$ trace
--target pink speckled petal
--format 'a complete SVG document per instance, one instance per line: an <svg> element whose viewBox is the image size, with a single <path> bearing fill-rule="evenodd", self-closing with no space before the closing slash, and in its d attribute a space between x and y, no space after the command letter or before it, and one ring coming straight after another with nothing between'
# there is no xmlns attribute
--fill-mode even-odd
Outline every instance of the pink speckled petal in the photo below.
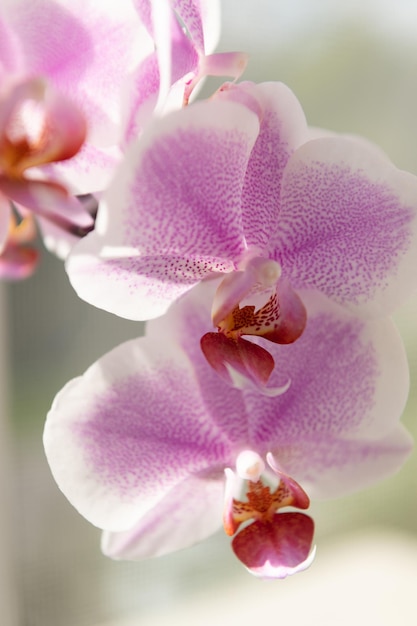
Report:
<svg viewBox="0 0 417 626"><path fill-rule="evenodd" d="M413 443L412 438L402 425L398 426L381 438L367 439L335 438L311 435L299 440L287 441L285 446L277 445L273 452L276 461L301 482L311 498L328 498L339 497L358 490L364 489L375 483L384 479L398 471L412 451Z"/></svg>
<svg viewBox="0 0 417 626"><path fill-rule="evenodd" d="M85 143L77 154L71 160L52 164L53 168L43 168L45 172L52 174L64 181L73 194L87 194L102 190L108 186L121 159L122 154L121 150L116 145L108 148L98 148L90 143Z"/></svg>
<svg viewBox="0 0 417 626"><path fill-rule="evenodd" d="M275 368L270 378L269 386L278 386L290 380L291 384L287 392L269 404L262 398L248 391L246 395L247 412L254 416L251 432L255 446L257 441L282 441L284 446L297 440L301 442L311 437L363 439L367 440L383 438L397 427L406 402L409 388L409 377L407 360L402 342L397 330L389 317L368 322L344 312L343 308L333 304L317 293L299 292L307 311L307 324L303 334L294 344L278 346L272 343L267 345L275 361ZM293 474L285 468L286 473Z"/></svg>
<svg viewBox="0 0 417 626"><path fill-rule="evenodd" d="M29 3L24 0L3 0L1 12L19 36L25 60L26 70L32 75L45 75L57 89L74 100L85 114L89 125L89 140L95 144L103 146L114 143L119 136L120 106L120 92L127 76L145 56L152 51L152 42L141 22L130 0L120 0L115 11L113 0L97 2L93 0L74 0L70 3L65 0L35 0Z"/></svg>
<svg viewBox="0 0 417 626"><path fill-rule="evenodd" d="M221 472L217 478L190 477L177 485L147 514L143 516L133 528L121 533L113 533L105 531L102 538L102 549L105 555L118 559L139 560L145 558L159 556L188 547L214 534L221 526L224 492L224 484L223 475Z"/></svg>
<svg viewBox="0 0 417 626"><path fill-rule="evenodd" d="M318 289L336 301L348 307L357 314L370 315L385 315L393 311L416 286L417 247L416 234L417 178L398 170L369 143L353 139L329 137L308 142L294 154L285 170L275 256L294 287L310 287Z"/></svg>
<svg viewBox="0 0 417 626"><path fill-rule="evenodd" d="M22 70L23 62L18 37L2 14L0 8L0 78L3 84L5 80L9 79L11 76L16 75Z"/></svg>
<svg viewBox="0 0 417 626"><path fill-rule="evenodd" d="M236 535L232 542L232 546L235 553L252 574L265 579L282 579L305 569L311 564L312 559L308 558L311 551L314 532L314 521L308 516L301 513L280 513L274 515L271 521L266 522L259 520L247 526Z"/></svg>
<svg viewBox="0 0 417 626"><path fill-rule="evenodd" d="M219 92L218 97L222 99L226 98L236 101L244 101L249 107L249 99L253 99L260 117L260 131L250 157L242 193L242 216L245 235L248 246L258 246L262 249L268 247L271 236L277 229L281 206L280 197L283 172L291 155L308 137L307 123L301 106L294 94L286 85L276 82L257 84L245 82L237 85L228 85L224 91Z"/></svg>
<svg viewBox="0 0 417 626"><path fill-rule="evenodd" d="M173 300L211 272L229 272L246 246L240 218L240 197L248 159L258 131L258 117L245 107L231 102L200 102L157 121L128 150L125 159L100 205L95 230L74 249L68 260L67 269L72 284L80 297L101 308L131 319L146 319L163 314Z"/></svg>
<svg viewBox="0 0 417 626"><path fill-rule="evenodd" d="M125 95L124 102L125 115L124 116L125 121L124 138L127 143L139 136L151 118L154 112L158 97L160 82L160 75L157 54L154 52L144 59L135 72L130 83L130 88Z"/></svg>
<svg viewBox="0 0 417 626"><path fill-rule="evenodd" d="M191 39L199 52L207 54L213 51L218 42L220 34L220 0L171 0L171 4L183 22L190 35Z"/></svg>
<svg viewBox="0 0 417 626"><path fill-rule="evenodd" d="M129 529L155 506L177 485L187 478L217 466L221 467L229 444L217 424L207 413L190 364L172 342L168 345L142 338L122 345L103 357L81 377L73 380L58 394L48 415L44 436L46 454L56 481L71 503L90 521L101 528L117 532Z"/></svg>

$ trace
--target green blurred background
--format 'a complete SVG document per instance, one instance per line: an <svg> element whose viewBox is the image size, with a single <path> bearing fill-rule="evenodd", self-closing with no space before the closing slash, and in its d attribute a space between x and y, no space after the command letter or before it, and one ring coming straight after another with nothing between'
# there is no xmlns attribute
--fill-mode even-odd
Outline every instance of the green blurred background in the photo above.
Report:
<svg viewBox="0 0 417 626"><path fill-rule="evenodd" d="M232 555L227 538L220 533L202 544L177 554L142 563L116 563L102 557L99 548L100 534L74 511L54 484L44 458L41 438L44 420L54 395L67 380L83 372L96 358L125 339L142 334L144 325L117 319L78 300L68 283L62 263L45 252L38 273L26 282L6 286L6 310L9 375L10 433L10 463L6 479L10 488L13 536L7 540L13 559L7 570L17 591L18 616L11 626L97 626L101 624L192 624L252 624L254 619L282 620L290 602L310 603L307 622L302 607L294 606L290 616L294 624L345 624L343 602L356 602L367 585L368 610L377 616L384 589L380 579L370 580L366 568L375 563L393 590L392 602L398 606L398 621L369 621L368 612L357 609L355 624L417 624L417 613L407 587L412 577L417 584L417 455L413 455L399 474L371 489L340 500L312 505L317 528L318 558L310 571L290 581L265 584L250 578ZM359 134L380 144L397 166L417 174L417 3L403 0L354 2L314 0L223 0L223 35L218 50L240 49L250 52L250 63L244 78L255 80L281 80L288 84L300 99L310 125ZM416 436L417 332L417 299L413 300L396 315L410 357L411 395L403 421ZM408 554L416 566L414 570L403 564ZM352 578L346 578L348 565L358 568ZM254 609L253 616L246 603L251 595ZM214 83L208 83L203 93L208 94ZM188 607L195 605L195 618ZM404 594L411 600L404 604Z"/></svg>

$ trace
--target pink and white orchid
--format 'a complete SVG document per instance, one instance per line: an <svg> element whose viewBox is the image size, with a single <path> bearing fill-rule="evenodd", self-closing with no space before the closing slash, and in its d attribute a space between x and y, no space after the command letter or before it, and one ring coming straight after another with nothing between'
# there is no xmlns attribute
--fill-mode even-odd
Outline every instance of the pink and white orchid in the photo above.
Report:
<svg viewBox="0 0 417 626"><path fill-rule="evenodd" d="M87 123L87 139L77 158L59 167L59 172L73 193L89 193L101 190L106 186L122 153L119 145L122 135L123 112L122 107L123 92L130 75L153 47L153 43L141 21L131 0L119 0L116 11L113 0L96 1L92 0L75 0L69 3L65 0L3 0L0 9L0 32L3 38L1 45L6 51L3 73L18 80L42 76L57 91L71 100L82 111Z"/></svg>
<svg viewBox="0 0 417 626"><path fill-rule="evenodd" d="M76 194L99 192L106 187L124 151L125 142L137 136L158 105L158 110L180 106L187 100L195 84L209 72L237 78L243 72L246 55L225 54L219 57L210 55L217 42L220 30L219 0L119 0L116 7L113 0L73 0L70 4L65 0L3 0L0 10L1 59L0 72L20 79L37 76L47 79L55 89L73 100L87 119L88 133L86 142L76 159L60 167L60 173ZM180 89L172 87L182 81L182 94L178 96Z"/></svg>
<svg viewBox="0 0 417 626"><path fill-rule="evenodd" d="M133 0L142 21L155 44L155 49L140 65L134 76L128 96L127 119L125 137L127 142L135 138L150 120L152 115L160 115L187 105L191 95L203 78L209 75L216 76L239 78L245 69L248 59L246 54L239 52L213 53L220 34L220 0L160 0L156 2L149 0Z"/></svg>
<svg viewBox="0 0 417 626"><path fill-rule="evenodd" d="M360 316L372 317L390 314L417 285L417 243L416 238L417 178L394 167L380 149L358 138L334 135L313 138L298 100L285 85L278 83L225 85L214 97L168 115L149 127L138 142L133 142L100 205L95 229L74 248L67 264L68 275L79 296L92 304L129 319L150 319L163 314L172 302L201 280L220 273L225 276L214 298L211 324L221 332L205 335L202 346L210 363L222 374L226 365L238 366L241 373L263 385L269 377L274 362L241 335L258 335L279 343L291 343L302 334L306 321L305 307L297 292L305 288L316 290Z"/></svg>
<svg viewBox="0 0 417 626"><path fill-rule="evenodd" d="M13 233L15 218L10 218L9 197L17 208L21 205L42 215L41 228L46 246L64 258L76 239L71 229L62 229L56 219L64 204L71 207L72 220L83 233L92 228L93 221L83 205L71 198L67 189L73 194L84 194L104 189L122 155L125 141L138 134L138 119L143 124L155 107L149 107L149 90L159 99L171 100L171 84L181 77L185 93L189 81L198 81L206 52L214 47L219 33L219 4L202 2L120 0L116 12L110 0L101 3L77 0L69 5L63 0L36 0L5 0L0 9L0 56L2 141L0 147L0 188L3 192L0 214L0 242L4 247L7 233ZM23 227L18 237L9 236L7 253L2 258L3 275L22 276L32 272L38 256L33 248L22 247L21 234L29 229ZM43 132L48 125L48 145L35 148L33 136L39 135L45 144L38 113L26 106L29 100L46 107ZM15 128L18 113L25 108L25 123L20 119L19 146L10 147L11 123ZM158 71L155 76L147 72L149 55L158 57ZM187 33L179 26L177 15L183 20ZM27 144L25 159L21 155L24 139ZM132 98L131 84L135 85L137 98ZM25 185L21 184L21 174L25 170ZM177 106L183 106L184 94ZM128 126L133 120L136 124L134 128ZM30 169L35 166L42 172Z"/></svg>
<svg viewBox="0 0 417 626"><path fill-rule="evenodd" d="M370 322L351 314L316 291L300 291L307 313L306 329L298 341L289 345L273 344L271 350L277 366L271 376L272 383L283 390L279 395L265 396L250 388L234 389L216 376L199 349L198 340L210 320L210 304L219 281L205 281L174 304L165 317L149 322L146 336L122 345L100 359L84 375L69 382L57 396L47 418L44 435L46 453L53 474L61 490L82 515L104 531L102 546L105 553L114 558L139 559L160 555L192 545L214 533L223 524L226 534L235 535L232 544L235 554L252 573L265 578L282 578L308 567L313 558L313 521L306 513L279 510L284 507L308 508L310 498L336 497L363 488L397 471L411 450L411 439L399 422L408 394L408 369L402 343L391 321L386 317Z"/></svg>
<svg viewBox="0 0 417 626"><path fill-rule="evenodd" d="M81 236L93 228L93 219L80 202L70 195L65 186L44 169L49 164L68 160L78 152L85 138L86 126L82 114L67 98L57 93L41 79L28 79L16 84L4 80L0 94L0 271L1 277L22 278L32 273L39 257L35 248L26 245L35 238L36 234L32 213L44 220L46 230L50 224L60 232L62 237Z"/></svg>

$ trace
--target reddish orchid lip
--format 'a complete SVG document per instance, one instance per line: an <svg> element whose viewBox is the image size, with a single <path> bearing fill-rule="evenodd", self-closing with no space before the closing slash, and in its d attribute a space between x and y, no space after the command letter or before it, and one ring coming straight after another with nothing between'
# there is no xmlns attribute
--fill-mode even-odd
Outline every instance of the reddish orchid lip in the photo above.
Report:
<svg viewBox="0 0 417 626"><path fill-rule="evenodd" d="M290 507L308 509L310 502L308 496L297 482L278 469L270 453L266 457L268 468L256 452L245 450L238 455L236 462L236 473L226 468L226 491L224 515L224 529L227 535L235 535L232 542L233 551L239 560L254 574L265 577L283 578L308 566L315 557L310 558L314 532L314 522L309 516L296 512L278 512L281 508Z"/></svg>
<svg viewBox="0 0 417 626"><path fill-rule="evenodd" d="M310 517L301 513L296 512L292 513L276 513L270 521L257 520L243 529L233 538L232 545L233 550L238 559L244 564L251 573L263 578L284 578L304 570L311 565L315 555L315 551L312 546L314 531L314 522Z"/></svg>
<svg viewBox="0 0 417 626"><path fill-rule="evenodd" d="M300 298L281 277L281 269L278 263L272 260L254 256L250 258L241 270L227 274L218 286L213 300L212 315L213 322L217 327L218 333L208 332L201 339L201 348L207 360L223 379L236 386L233 376L233 371L262 388L267 384L274 368L274 359L266 349L243 338L243 335L257 336L279 344L292 343L298 339L304 330L307 319L306 310ZM240 307L240 301L244 299L249 303L261 295L266 302L259 307L249 304ZM276 393L281 393L277 388Z"/></svg>

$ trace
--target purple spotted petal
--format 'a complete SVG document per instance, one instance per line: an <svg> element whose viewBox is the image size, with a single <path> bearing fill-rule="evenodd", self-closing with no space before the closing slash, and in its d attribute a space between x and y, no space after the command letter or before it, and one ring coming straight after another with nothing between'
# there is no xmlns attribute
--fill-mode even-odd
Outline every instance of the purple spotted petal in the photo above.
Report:
<svg viewBox="0 0 417 626"><path fill-rule="evenodd" d="M221 526L224 496L224 489L223 472L208 478L190 477L173 488L159 504L147 514L131 529L121 533L113 533L105 531L102 538L102 549L104 554L113 558L135 560L166 554L173 551L188 547L208 537L218 530Z"/></svg>
<svg viewBox="0 0 417 626"><path fill-rule="evenodd" d="M18 34L25 57L27 73L48 77L59 91L65 93L79 105L89 121L91 138L107 138L118 133L116 124L118 120L120 91L127 72L131 71L145 54L152 51L151 40L146 34L131 3L122 0L116 11L110 9L112 1L96 2L89 0L75 0L70 3L60 0L52 3L47 0L39 0L29 3L24 0L7 1L1 4L5 17Z"/></svg>
<svg viewBox="0 0 417 626"><path fill-rule="evenodd" d="M230 102L201 102L155 122L127 153L126 158L100 206L95 230L76 247L68 260L67 269L71 281L80 297L101 308L132 319L149 319L165 312L172 300L213 271L227 272L234 269L234 262L246 247L240 216L240 197L249 156L258 132L258 117L243 106Z"/></svg>
<svg viewBox="0 0 417 626"><path fill-rule="evenodd" d="M243 83L237 86L232 85L220 96L240 100L243 92L248 97L253 97L260 109L260 131L249 160L242 193L242 219L247 245L258 246L262 249L267 248L271 237L277 231L280 208L280 196L283 172L291 155L308 137L307 123L299 101L286 85L272 82L257 85L252 83Z"/></svg>
<svg viewBox="0 0 417 626"><path fill-rule="evenodd" d="M158 64L158 58L155 51L143 60L135 72L130 83L130 88L127 92L124 102L125 112L125 119L124 138L127 143L137 137L146 126L152 115L157 102L160 83L160 76Z"/></svg>
<svg viewBox="0 0 417 626"><path fill-rule="evenodd" d="M87 371L85 375L70 382L56 398L47 419L44 437L46 453L57 483L77 509L95 525L113 531L129 529L163 499L174 487L193 474L213 473L215 467L221 472L226 459L230 460L228 438L216 422L222 415L208 416L195 381L191 365L174 345L168 346L142 339L122 345L101 359ZM230 407L233 395L222 410L237 419L240 406Z"/></svg>
<svg viewBox="0 0 417 626"><path fill-rule="evenodd" d="M183 22L198 51L206 54L212 52L217 44L220 33L220 0L171 0L171 4Z"/></svg>
<svg viewBox="0 0 417 626"><path fill-rule="evenodd" d="M121 159L122 153L120 148L116 146L112 146L108 148L97 147L89 143L83 145L79 153L68 162L53 163L53 173L66 183L73 194L85 194L99 191L108 186L116 168ZM44 168L46 172L49 170Z"/></svg>
<svg viewBox="0 0 417 626"><path fill-rule="evenodd" d="M400 425L380 439L357 439L324 437L312 434L301 439L287 440L284 446L278 445L274 450L274 459L302 484L312 498L329 498L338 497L357 490L363 489L397 472L411 452L413 444L412 438L406 430Z"/></svg>
<svg viewBox="0 0 417 626"><path fill-rule="evenodd" d="M364 142L346 138L324 138L308 142L293 155L284 173L279 224L274 256L281 263L283 271L294 287L311 287L319 290L359 314L384 315L393 311L410 292L410 285L415 284L415 268L417 264L416 227L417 178L394 168L380 152Z"/></svg>
<svg viewBox="0 0 417 626"><path fill-rule="evenodd" d="M87 163L88 170L101 185L99 189L93 186L94 180L89 188L75 187L78 193L96 191L105 187L114 164L106 158L109 150L114 150L120 140L123 120L121 101L129 76L146 56L152 52L153 44L130 1L122 0L115 11L112 0L97 2L90 0L75 0L69 4L66 0L37 0L29 3L24 0L3 0L0 10L0 18L14 34L19 55L19 69L30 76L42 75L61 93L67 96L80 108L87 120L89 132L87 142L94 152L104 150L103 156ZM72 161L61 165L61 174L73 180Z"/></svg>
<svg viewBox="0 0 417 626"><path fill-rule="evenodd" d="M282 440L292 444L297 437L302 440L311 436L374 439L386 436L397 424L406 403L409 387L408 365L403 345L396 329L391 320L387 318L366 322L359 318L347 315L343 310L316 293L300 292L307 311L307 324L304 333L294 344L279 346L272 344L268 346L275 361L275 369L270 379L270 386L278 386L290 379L291 385L286 393L275 399L274 406L267 404L255 394L246 397L248 411L263 417L254 420L251 432L254 442L275 441Z"/></svg>

